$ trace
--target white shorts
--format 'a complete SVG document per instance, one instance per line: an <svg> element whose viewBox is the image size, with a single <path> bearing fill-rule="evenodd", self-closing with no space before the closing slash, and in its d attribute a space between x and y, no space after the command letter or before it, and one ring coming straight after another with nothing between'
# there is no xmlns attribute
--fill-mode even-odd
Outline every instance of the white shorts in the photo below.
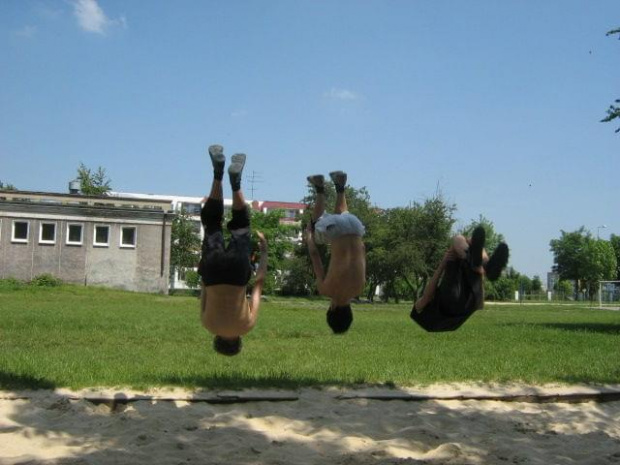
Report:
<svg viewBox="0 0 620 465"><path fill-rule="evenodd" d="M346 235L354 235L362 237L365 233L365 227L356 216L348 212L340 214L323 214L316 223L314 232L315 242L319 244L327 244L336 238Z"/></svg>

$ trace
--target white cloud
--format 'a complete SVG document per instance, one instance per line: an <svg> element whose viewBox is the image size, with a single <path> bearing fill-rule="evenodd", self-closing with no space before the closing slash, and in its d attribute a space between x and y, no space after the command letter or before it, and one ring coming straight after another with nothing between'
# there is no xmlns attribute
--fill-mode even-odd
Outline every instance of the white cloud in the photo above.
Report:
<svg viewBox="0 0 620 465"><path fill-rule="evenodd" d="M109 27L114 26L127 27L127 22L125 17L123 16L117 19L112 19L108 18L103 10L99 5L96 0L74 0L74 13L77 19L79 27L86 31L103 35L104 35Z"/></svg>
<svg viewBox="0 0 620 465"><path fill-rule="evenodd" d="M347 101L351 101L360 100L361 96L347 89L332 88L332 89L324 94L328 98L335 100Z"/></svg>
<svg viewBox="0 0 620 465"><path fill-rule="evenodd" d="M14 32L15 35L22 38L26 39L30 39L34 37L36 35L37 31L37 27L35 26L25 26L21 29Z"/></svg>

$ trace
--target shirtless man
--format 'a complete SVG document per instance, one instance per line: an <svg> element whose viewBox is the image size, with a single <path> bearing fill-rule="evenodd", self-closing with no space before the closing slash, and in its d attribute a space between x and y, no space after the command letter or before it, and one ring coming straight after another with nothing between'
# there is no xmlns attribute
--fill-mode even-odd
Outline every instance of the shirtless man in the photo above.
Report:
<svg viewBox="0 0 620 465"><path fill-rule="evenodd" d="M260 245L260 259L250 303L246 296L246 287L252 272L250 261L250 215L241 188L241 177L246 158L245 154L237 154L232 156L228 171L233 197L232 220L226 225L232 236L227 247L225 244L222 227L224 211L222 181L224 173L225 158L222 146L214 145L208 148L214 171L214 177L210 193L201 211L201 220L205 230L199 272L202 278L201 287L201 324L214 335L213 347L219 353L225 355L237 355L241 349L241 337L249 332L256 324L261 300L261 296L267 267L267 243L263 234L257 231Z"/></svg>
<svg viewBox="0 0 620 465"><path fill-rule="evenodd" d="M485 276L492 281L497 280L508 262L509 252L508 246L504 243L499 244L490 259L484 249L485 237L485 229L479 226L474 229L470 240L461 235L454 236L452 243L425 289L421 298L416 301L410 315L421 327L430 332L454 331L460 327L475 311L484 308L484 293L483 280Z"/></svg>
<svg viewBox="0 0 620 465"><path fill-rule="evenodd" d="M334 214L325 214L324 175L312 175L307 178L316 191L316 201L312 214L312 221L307 228L306 237L310 256L315 274L319 294L330 297L331 301L327 314L327 322L334 333L345 333L349 328L353 318L350 301L362 293L365 283L365 248L361 238L365 232L364 226L356 216L348 212L345 191L347 176L343 171L336 171L329 174L336 188L337 196ZM326 276L316 243L331 244L331 256L328 271Z"/></svg>

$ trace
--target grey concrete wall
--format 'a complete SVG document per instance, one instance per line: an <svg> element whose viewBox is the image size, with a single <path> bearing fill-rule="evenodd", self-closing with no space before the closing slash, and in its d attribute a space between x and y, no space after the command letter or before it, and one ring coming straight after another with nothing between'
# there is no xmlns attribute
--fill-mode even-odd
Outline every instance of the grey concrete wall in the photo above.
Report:
<svg viewBox="0 0 620 465"><path fill-rule="evenodd" d="M126 218L122 224L109 217L102 221L75 220L70 218L52 220L35 218L15 218L4 213L0 218L0 278L14 277L21 280L30 280L39 274L50 273L66 282L113 287L133 291L167 293L168 288L171 230L171 218L167 216L165 228L161 221L162 215L154 215L156 220L131 223ZM24 244L11 242L11 231L13 219L28 221L30 226L28 243ZM56 223L56 244L39 244L39 230L41 221L47 222L52 221ZM67 222L83 224L83 245L66 245ZM107 247L93 245L94 228L96 224L109 225L109 240ZM136 227L136 248L120 247L121 227ZM164 233L164 239L162 244L162 228Z"/></svg>
<svg viewBox="0 0 620 465"><path fill-rule="evenodd" d="M1 239L2 253L1 257L2 261L0 264L0 276L3 278L13 277L22 280L30 280L32 276L33 258L34 253L33 234L33 224L30 225L29 234L29 239L27 243L14 243L11 241L13 220L22 220L22 218L8 217L2 217L2 235Z"/></svg>

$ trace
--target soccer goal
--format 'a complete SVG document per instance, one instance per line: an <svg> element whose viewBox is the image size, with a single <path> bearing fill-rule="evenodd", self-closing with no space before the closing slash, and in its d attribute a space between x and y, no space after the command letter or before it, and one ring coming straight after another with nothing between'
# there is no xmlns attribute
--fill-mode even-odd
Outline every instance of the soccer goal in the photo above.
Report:
<svg viewBox="0 0 620 465"><path fill-rule="evenodd" d="M620 310L620 281L599 281L598 293L599 307L602 308Z"/></svg>

